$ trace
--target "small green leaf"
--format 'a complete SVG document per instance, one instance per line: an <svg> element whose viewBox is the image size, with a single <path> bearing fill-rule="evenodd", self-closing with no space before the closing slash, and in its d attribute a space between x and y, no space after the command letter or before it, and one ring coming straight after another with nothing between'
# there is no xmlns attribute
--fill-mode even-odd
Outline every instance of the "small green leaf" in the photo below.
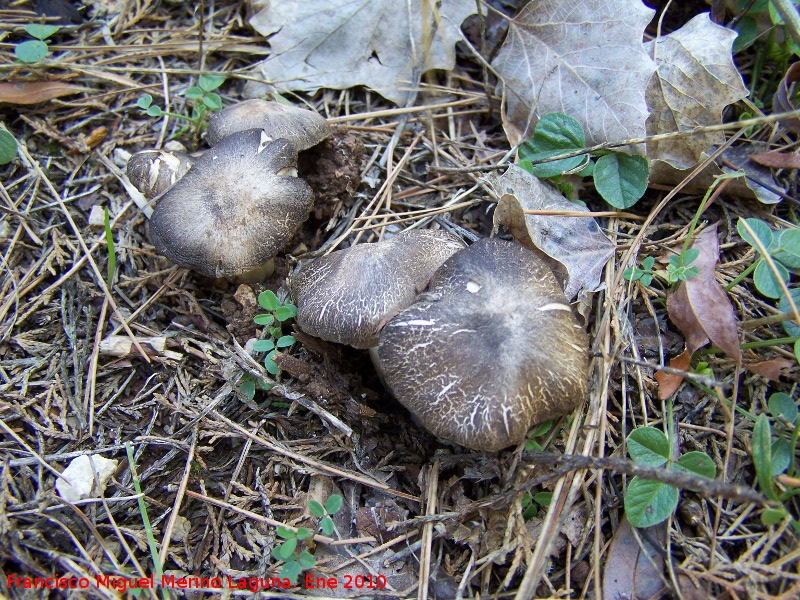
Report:
<svg viewBox="0 0 800 600"><path fill-rule="evenodd" d="M267 329L268 333L273 337L277 339L281 337L282 335L282 331L280 326L278 325L279 326L269 327Z"/></svg>
<svg viewBox="0 0 800 600"><path fill-rule="evenodd" d="M641 479L637 476L630 481L624 500L625 512L630 523L635 527L641 528L653 526L666 520L674 511L677 505L679 496L677 488L660 482Z"/></svg>
<svg viewBox="0 0 800 600"><path fill-rule="evenodd" d="M786 439L780 436L771 446L771 459L772 467L771 474L773 477L785 472L788 468L792 458L791 449Z"/></svg>
<svg viewBox="0 0 800 600"><path fill-rule="evenodd" d="M585 135L581 124L575 119L563 113L549 113L542 116L535 128L533 139L539 151L562 150L576 150L585 147Z"/></svg>
<svg viewBox="0 0 800 600"><path fill-rule="evenodd" d="M202 101L205 106L214 111L220 110L222 107L222 101L219 95L214 93L210 93L204 97Z"/></svg>
<svg viewBox="0 0 800 600"><path fill-rule="evenodd" d="M534 438L529 438L526 442L525 447L525 451L529 451L534 450L540 452L544 451L542 447Z"/></svg>
<svg viewBox="0 0 800 600"><path fill-rule="evenodd" d="M696 475L711 479L715 477L716 473L716 467L713 461L707 454L697 451L693 451L685 454L680 457L675 466L676 470L684 470Z"/></svg>
<svg viewBox="0 0 800 600"><path fill-rule="evenodd" d="M279 337L275 345L279 348L289 347L295 343L295 338L291 335L286 335Z"/></svg>
<svg viewBox="0 0 800 600"><path fill-rule="evenodd" d="M553 420L548 420L541 424L531 435L531 437L538 437L544 435L549 432L553 424Z"/></svg>
<svg viewBox="0 0 800 600"><path fill-rule="evenodd" d="M339 512L342 507L343 503L343 497L338 494L332 494L327 500L325 504L325 510L329 515L333 515Z"/></svg>
<svg viewBox="0 0 800 600"><path fill-rule="evenodd" d="M768 407L771 415L776 418L782 417L788 422L793 424L797 420L798 414L798 410L797 406L790 396L783 392L778 392L772 394L769 398L768 403Z"/></svg>
<svg viewBox="0 0 800 600"><path fill-rule="evenodd" d="M9 163L15 159L17 155L17 143L14 137L8 131L0 129L0 165L4 165Z"/></svg>
<svg viewBox="0 0 800 600"><path fill-rule="evenodd" d="M771 430L768 419L765 414L760 414L753 428L752 441L751 439L753 460L758 481L763 493L769 498L773 500L777 500L777 495L773 487L771 478L772 470L771 447Z"/></svg>
<svg viewBox="0 0 800 600"><path fill-rule="evenodd" d="M660 430L653 427L646 426L637 428L630 433L627 439L627 446L629 455L635 461L648 466L658 467L666 463L671 458L671 448L665 434Z"/></svg>
<svg viewBox="0 0 800 600"><path fill-rule="evenodd" d="M795 341L794 348L794 353L797 360L800 364L800 339L799 339Z"/></svg>
<svg viewBox="0 0 800 600"><path fill-rule="evenodd" d="M320 526L325 534L325 535L330 536L334 533L334 524L332 520L329 516L325 516L320 522Z"/></svg>
<svg viewBox="0 0 800 600"><path fill-rule="evenodd" d="M296 537L293 537L288 539L278 547L278 553L282 560L290 560L292 557L296 548L298 541Z"/></svg>
<svg viewBox="0 0 800 600"><path fill-rule="evenodd" d="M256 388L256 384L253 379L249 379L240 384L239 391L243 393L249 400L253 400L255 394Z"/></svg>
<svg viewBox="0 0 800 600"><path fill-rule="evenodd" d="M650 286L652 282L652 275L648 274L644 274L641 279L642 285L646 286Z"/></svg>
<svg viewBox="0 0 800 600"><path fill-rule="evenodd" d="M308 503L308 508L312 515L318 518L321 518L325 516L325 510L322 504L315 500L310 500Z"/></svg>
<svg viewBox="0 0 800 600"><path fill-rule="evenodd" d="M682 256L682 262L684 266L689 266L698 258L700 254L700 250L697 248L691 247L684 252Z"/></svg>
<svg viewBox="0 0 800 600"><path fill-rule="evenodd" d="M162 109L158 106L156 105L152 105L146 110L146 114L151 117L160 117L164 114L163 113Z"/></svg>
<svg viewBox="0 0 800 600"><path fill-rule="evenodd" d="M295 560L285 563L282 569L280 574L282 579L284 578L289 579L292 585L296 584L297 577L301 574L302 568L300 564Z"/></svg>
<svg viewBox="0 0 800 600"><path fill-rule="evenodd" d="M655 257L651 256L649 256L644 259L642 263L644 270L648 271L652 270L655 263Z"/></svg>
<svg viewBox="0 0 800 600"><path fill-rule="evenodd" d="M270 290L265 291L260 293L258 297L258 302L260 306L266 310L270 311L274 311L281 306L280 302L274 292Z"/></svg>
<svg viewBox="0 0 800 600"><path fill-rule="evenodd" d="M145 110L151 106L153 99L152 95L148 94L145 94L137 99L136 104L141 109Z"/></svg>
<svg viewBox="0 0 800 600"><path fill-rule="evenodd" d="M206 92L211 92L219 88L226 79L226 76L222 75L214 75L204 74L199 77L198 81L198 85Z"/></svg>
<svg viewBox="0 0 800 600"><path fill-rule="evenodd" d="M786 229L780 231L776 236L777 247L773 253L773 257L778 260L790 269L800 269L800 229Z"/></svg>
<svg viewBox="0 0 800 600"><path fill-rule="evenodd" d="M636 281L641 278L644 274L644 272L638 269L630 267L627 267L623 272L623 278L628 281Z"/></svg>
<svg viewBox="0 0 800 600"><path fill-rule="evenodd" d="M254 317L254 322L259 325L267 326L272 324L275 319L273 315L267 314L259 314Z"/></svg>
<svg viewBox="0 0 800 600"><path fill-rule="evenodd" d="M113 233L110 224L110 220L108 208L104 206L104 228L106 243L107 243L108 259L107 288L111 289L116 268L116 254Z"/></svg>
<svg viewBox="0 0 800 600"><path fill-rule="evenodd" d="M747 231L741 221L746 221L748 226L752 229L764 248L769 248L773 242L773 234L768 224L761 220L753 218L744 219L740 218L737 222L737 230L742 239L758 251L758 249L753 237Z"/></svg>
<svg viewBox="0 0 800 600"><path fill-rule="evenodd" d="M594 183L599 194L611 205L619 209L627 209L634 205L642 196L647 188L649 169L647 159L640 156L631 155L614 152L603 156L598 159L594 171Z"/></svg>
<svg viewBox="0 0 800 600"><path fill-rule="evenodd" d="M768 263L763 259L759 259L758 263L753 274L753 281L758 291L763 295L769 298L777 299L783 294L783 290L770 267ZM784 283L789 282L789 274L785 267L779 262L773 262Z"/></svg>
<svg viewBox="0 0 800 600"><path fill-rule="evenodd" d="M265 368L270 375L276 376L280 373L280 369L277 364L274 360L274 356L277 354L277 350L272 350L265 358L264 362Z"/></svg>
<svg viewBox="0 0 800 600"><path fill-rule="evenodd" d="M316 559L311 553L305 550L300 553L298 558L298 562L303 569L308 569L313 568L316 564Z"/></svg>
<svg viewBox="0 0 800 600"><path fill-rule="evenodd" d="M787 510L781 506L777 508L768 508L763 511L761 515L761 519L762 523L769 526L777 524L785 518L789 514Z"/></svg>
<svg viewBox="0 0 800 600"><path fill-rule="evenodd" d="M800 337L800 326L793 321L787 321L782 322L784 329L789 336L796 337ZM791 306L785 294L782 294L778 304L778 310L783 313L791 312ZM793 288L789 290L791 298L797 308L800 309L800 288Z"/></svg>
<svg viewBox="0 0 800 600"><path fill-rule="evenodd" d="M269 352L275 349L275 342L272 340L257 340L253 345L253 351L258 352Z"/></svg>
<svg viewBox="0 0 800 600"><path fill-rule="evenodd" d="M57 32L61 28L56 25L34 24L27 24L24 28L29 35L39 40L45 40Z"/></svg>
<svg viewBox="0 0 800 600"><path fill-rule="evenodd" d="M552 499L553 493L551 492L545 491L537 493L533 496L533 500L538 504L546 507L550 505Z"/></svg>
<svg viewBox="0 0 800 600"><path fill-rule="evenodd" d="M16 45L14 52L18 59L24 63L31 64L38 62L45 58L49 53L49 48L45 42L38 40L29 40Z"/></svg>
<svg viewBox="0 0 800 600"><path fill-rule="evenodd" d="M287 306L281 306L275 310L275 317L278 321L283 322L292 318L296 317L296 308L292 305Z"/></svg>
<svg viewBox="0 0 800 600"><path fill-rule="evenodd" d="M204 91L200 88L196 86L192 86L187 89L185 93L185 97L191 99L196 99L200 98L204 95Z"/></svg>
<svg viewBox="0 0 800 600"><path fill-rule="evenodd" d="M284 539L288 539L296 537L296 532L292 529L282 525L277 527L276 534L280 537Z"/></svg>
<svg viewBox="0 0 800 600"><path fill-rule="evenodd" d="M298 540L303 540L311 536L313 532L309 529L304 527L299 527L296 532L296 536Z"/></svg>

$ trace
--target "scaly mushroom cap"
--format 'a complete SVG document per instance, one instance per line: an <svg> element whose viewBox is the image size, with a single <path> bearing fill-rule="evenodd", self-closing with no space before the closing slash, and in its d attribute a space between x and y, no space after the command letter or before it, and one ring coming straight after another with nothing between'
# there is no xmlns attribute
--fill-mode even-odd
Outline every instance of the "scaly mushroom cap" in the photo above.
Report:
<svg viewBox="0 0 800 600"><path fill-rule="evenodd" d="M473 449L495 451L522 441L530 426L566 413L585 398L588 378L588 340L549 268L530 250L512 242L486 238L450 257L435 274L426 295L396 316L381 330L378 355L385 382L393 394L426 428L438 436Z"/></svg>
<svg viewBox="0 0 800 600"><path fill-rule="evenodd" d="M210 277L228 277L251 271L270 259L289 242L294 233L307 218L313 203L311 188L296 176L297 151L293 144L285 139L271 140L262 130L249 130L229 136L198 159L193 168L168 191L157 204L150 221L150 231L156 249L176 263Z"/></svg>
<svg viewBox="0 0 800 600"><path fill-rule="evenodd" d="M436 270L447 258L465 246L461 240L445 231L433 230L408 230L380 242L357 245L317 259L302 269L290 282L290 289L298 309L296 323L302 331L325 340L349 345L358 348L368 348L377 344L379 330L391 317L412 303Z"/></svg>
<svg viewBox="0 0 800 600"><path fill-rule="evenodd" d="M171 152L153 149L140 151L130 157L127 167L127 175L132 184L147 198L154 198L173 185L186 174L193 165L194 159L182 152Z"/></svg>
<svg viewBox="0 0 800 600"><path fill-rule="evenodd" d="M270 102L259 99L250 99L231 106L213 115L208 124L206 138L209 144L213 146L232 133L253 128L261 128L273 139L283 138L292 141L299 151L312 147L331 135L330 127L325 119L316 112L275 102Z"/></svg>

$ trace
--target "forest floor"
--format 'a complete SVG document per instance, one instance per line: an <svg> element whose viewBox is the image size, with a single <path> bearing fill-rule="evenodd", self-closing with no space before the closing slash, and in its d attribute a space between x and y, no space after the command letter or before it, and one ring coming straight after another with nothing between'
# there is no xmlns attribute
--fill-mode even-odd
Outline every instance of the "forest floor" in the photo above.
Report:
<svg viewBox="0 0 800 600"><path fill-rule="evenodd" d="M155 575L219 578L223 586L271 586L284 567L272 552L282 541L276 526L309 527L320 535L302 542L317 562L308 572L325 580L325 589L309 589L303 573L297 587L264 590L262 597L599 597L620 597L621 589L640 598L793 598L800 595L800 552L793 468L774 480L790 516L769 525L761 521L766 504L737 497L734 486L759 490L753 461L755 425L776 392L795 398L800 369L775 302L760 296L750 275L734 281L760 257L737 233L737 217L758 217L776 230L797 227L794 171L783 172L788 197L773 206L718 193L699 219L697 232L716 224L721 242L716 278L727 290L737 318L742 363L708 345L684 369L692 373L668 399L660 400L656 373L684 349L683 335L667 318L668 286L622 278L632 243L642 255L664 256L684 243L705 193L654 185L629 213L596 218L617 250L604 269L604 289L592 296L586 320L591 342L591 382L586 402L535 438L546 453L613 457L618 463L559 465L520 446L496 453L473 451L435 439L385 392L367 353L295 333L298 343L278 361L283 371L269 390L247 388L255 376L273 381L243 348L264 329L254 323L258 294L267 289L286 299L285 281L299 257L341 237L349 243L369 242L409 226L441 227L489 237L496 197L485 184L487 172L510 152L495 97L480 65L463 53L452 72L426 78L412 107L398 108L365 89L327 90L289 100L315 109L334 126L334 136L300 161L300 176L308 178L317 198L311 217L277 260L274 276L256 285L208 279L178 267L154 251L146 219L123 184L125 154L179 140L191 151L205 147L200 133L169 117L150 118L135 105L145 92L175 113L188 114L184 91L202 72L226 75L219 92L225 105L238 101L248 66L266 56L266 43L248 27L245 2L213 2L202 20L183 3L130 1L122 14L63 28L51 42L52 57L33 67L16 62L13 42L32 17L21 9L0 10L0 66L3 80L81 86L83 91L36 104L0 104L2 123L20 143L20 157L0 168L0 574L0 594L13 598L39 595L11 583L11 577L88 577L92 597L115 598L120 586L96 585L97 576L137 578ZM642 425L675 432L674 455L699 450L714 461L718 478L731 488L682 490L677 509L663 525L632 531L624 518L626 437ZM103 498L66 505L55 491L57 476L77 455L101 455L118 463ZM322 533L308 503L343 497L333 537ZM108 209L116 266L111 288L106 285L110 255L101 210ZM609 210L589 185L579 194L593 212ZM771 421L795 443L794 423ZM171 595L199 598L202 592L170 590ZM749 137L770 137L770 124Z"/></svg>

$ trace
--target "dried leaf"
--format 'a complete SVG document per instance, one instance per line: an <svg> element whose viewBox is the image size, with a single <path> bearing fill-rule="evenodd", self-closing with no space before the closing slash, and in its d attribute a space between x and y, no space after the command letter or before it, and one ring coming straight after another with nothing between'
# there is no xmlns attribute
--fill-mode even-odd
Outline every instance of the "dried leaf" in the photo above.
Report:
<svg viewBox="0 0 800 600"><path fill-rule="evenodd" d="M776 358L745 365L747 369L754 373L772 381L778 381L780 377L780 370L793 367L797 362L783 358Z"/></svg>
<svg viewBox="0 0 800 600"><path fill-rule="evenodd" d="M669 317L685 337L687 350L691 354L710 341L740 363L741 357L734 309L727 295L715 278L715 271L719 256L719 249L716 223L698 234L692 246L700 251L699 257L691 264L698 268L698 273L681 283L676 291L667 298L667 305Z"/></svg>
<svg viewBox="0 0 800 600"><path fill-rule="evenodd" d="M658 395L660 400L664 400L670 397L677 391L684 379L681 375L674 373L669 373L662 371L655 372L655 378L658 384ZM693 353L686 350L683 353L669 360L670 367L684 371L688 371Z"/></svg>
<svg viewBox="0 0 800 600"><path fill-rule="evenodd" d="M507 119L511 126L505 129L512 144L519 144L518 136L529 137L540 116L552 112L561 112L576 118L584 128L588 145L643 136L648 112L645 100L645 89L656 64L643 51L642 36L654 13L639 0L590 0L566 3L560 0L541 0L528 3L510 23L506 41L492 64L502 78L507 104Z"/></svg>
<svg viewBox="0 0 800 600"><path fill-rule="evenodd" d="M773 110L778 113L783 112L788 112L796 110L790 99L790 92L791 84L800 81L800 63L795 62L789 67L786 73L773 97ZM800 132L800 119L794 118L781 120L780 123L786 128L794 132Z"/></svg>
<svg viewBox="0 0 800 600"><path fill-rule="evenodd" d="M415 76L432 69L453 69L455 62L455 43L461 39L460 24L478 9L475 0L443 0L437 3L420 0L398 3L392 0L285 0L279 3L260 0L255 4L250 24L257 31L269 39L272 55L256 67L257 75L273 85L249 84L245 89L245 95L251 97L263 96L265 92L290 90L313 91L322 88L343 89L364 84L397 104L404 104Z"/></svg>
<svg viewBox="0 0 800 600"><path fill-rule="evenodd" d="M646 98L650 114L647 120L648 135L686 130L721 123L723 108L747 96L748 92L732 59L731 48L737 34L733 31L712 23L707 12L692 19L677 31L645 44L646 51L654 58L658 67L647 88ZM663 160L680 169L690 168L698 163L704 153L725 141L722 132L713 132L654 142L647 144L647 158Z"/></svg>
<svg viewBox="0 0 800 600"><path fill-rule="evenodd" d="M603 597L607 600L640 600L657 596L665 587L662 579L663 557L659 547L651 544L651 540L657 544L663 544L666 538L666 526L662 524L640 530L639 538L643 542L640 546L627 519L623 517L613 537L607 556L603 580Z"/></svg>
<svg viewBox="0 0 800 600"><path fill-rule="evenodd" d="M797 153L783 152L774 152L751 154L748 157L753 161L763 166L776 169L796 169L800 168L800 157Z"/></svg>
<svg viewBox="0 0 800 600"><path fill-rule="evenodd" d="M0 83L0 103L6 103L18 105L31 105L51 100L63 96L76 94L90 89L57 81L41 81L34 82Z"/></svg>
<svg viewBox="0 0 800 600"><path fill-rule="evenodd" d="M614 253L615 247L602 232L593 218L525 214L524 211L543 210L562 210L588 212L586 208L572 203L550 186L513 164L502 176L491 176L489 183L500 198L494 214L494 231L504 225L519 242L533 249L538 249L565 266L568 276L565 294L570 301L578 295L597 291L601 286L603 268L608 260Z"/></svg>

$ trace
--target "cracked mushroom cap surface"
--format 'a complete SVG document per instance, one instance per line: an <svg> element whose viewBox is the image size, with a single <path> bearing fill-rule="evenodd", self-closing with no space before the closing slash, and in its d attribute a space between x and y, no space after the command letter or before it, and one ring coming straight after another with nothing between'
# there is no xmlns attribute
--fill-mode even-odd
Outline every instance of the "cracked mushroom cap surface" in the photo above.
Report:
<svg viewBox="0 0 800 600"><path fill-rule="evenodd" d="M190 171L164 194L156 206L150 221L151 236L157 250L177 264L210 277L230 277L251 271L272 258L287 244L301 224L306 220L313 205L313 196L310 187L296 176L297 150L290 141L283 139L273 140L261 130L249 130L229 136L198 159Z"/></svg>
<svg viewBox="0 0 800 600"><path fill-rule="evenodd" d="M127 164L127 175L132 184L148 199L155 197L171 187L189 171L193 165L195 160L187 154L177 151L171 152L163 150L148 149L133 154Z"/></svg>
<svg viewBox="0 0 800 600"><path fill-rule="evenodd" d="M312 147L331 135L330 127L325 119L316 112L272 101L252 99L240 102L214 114L209 121L206 138L210 146L215 146L224 138L236 132L254 128L261 128L273 139L283 138L292 141L299 152Z"/></svg>
<svg viewBox="0 0 800 600"><path fill-rule="evenodd" d="M451 256L434 275L427 293L412 305L395 316L381 331L378 355L386 385L397 399L434 435L476 450L496 451L522 441L531 426L569 412L584 399L588 384L588 336L579 324L552 272L533 252L517 243L486 238Z"/></svg>
<svg viewBox="0 0 800 600"><path fill-rule="evenodd" d="M379 242L357 245L319 258L302 268L290 283L290 289L298 310L296 321L298 327L306 333L322 339L363 349L377 345L379 329L393 316L414 301L418 293L426 287L433 274L448 257L465 247L464 243L454 235L442 230L407 230Z"/></svg>

